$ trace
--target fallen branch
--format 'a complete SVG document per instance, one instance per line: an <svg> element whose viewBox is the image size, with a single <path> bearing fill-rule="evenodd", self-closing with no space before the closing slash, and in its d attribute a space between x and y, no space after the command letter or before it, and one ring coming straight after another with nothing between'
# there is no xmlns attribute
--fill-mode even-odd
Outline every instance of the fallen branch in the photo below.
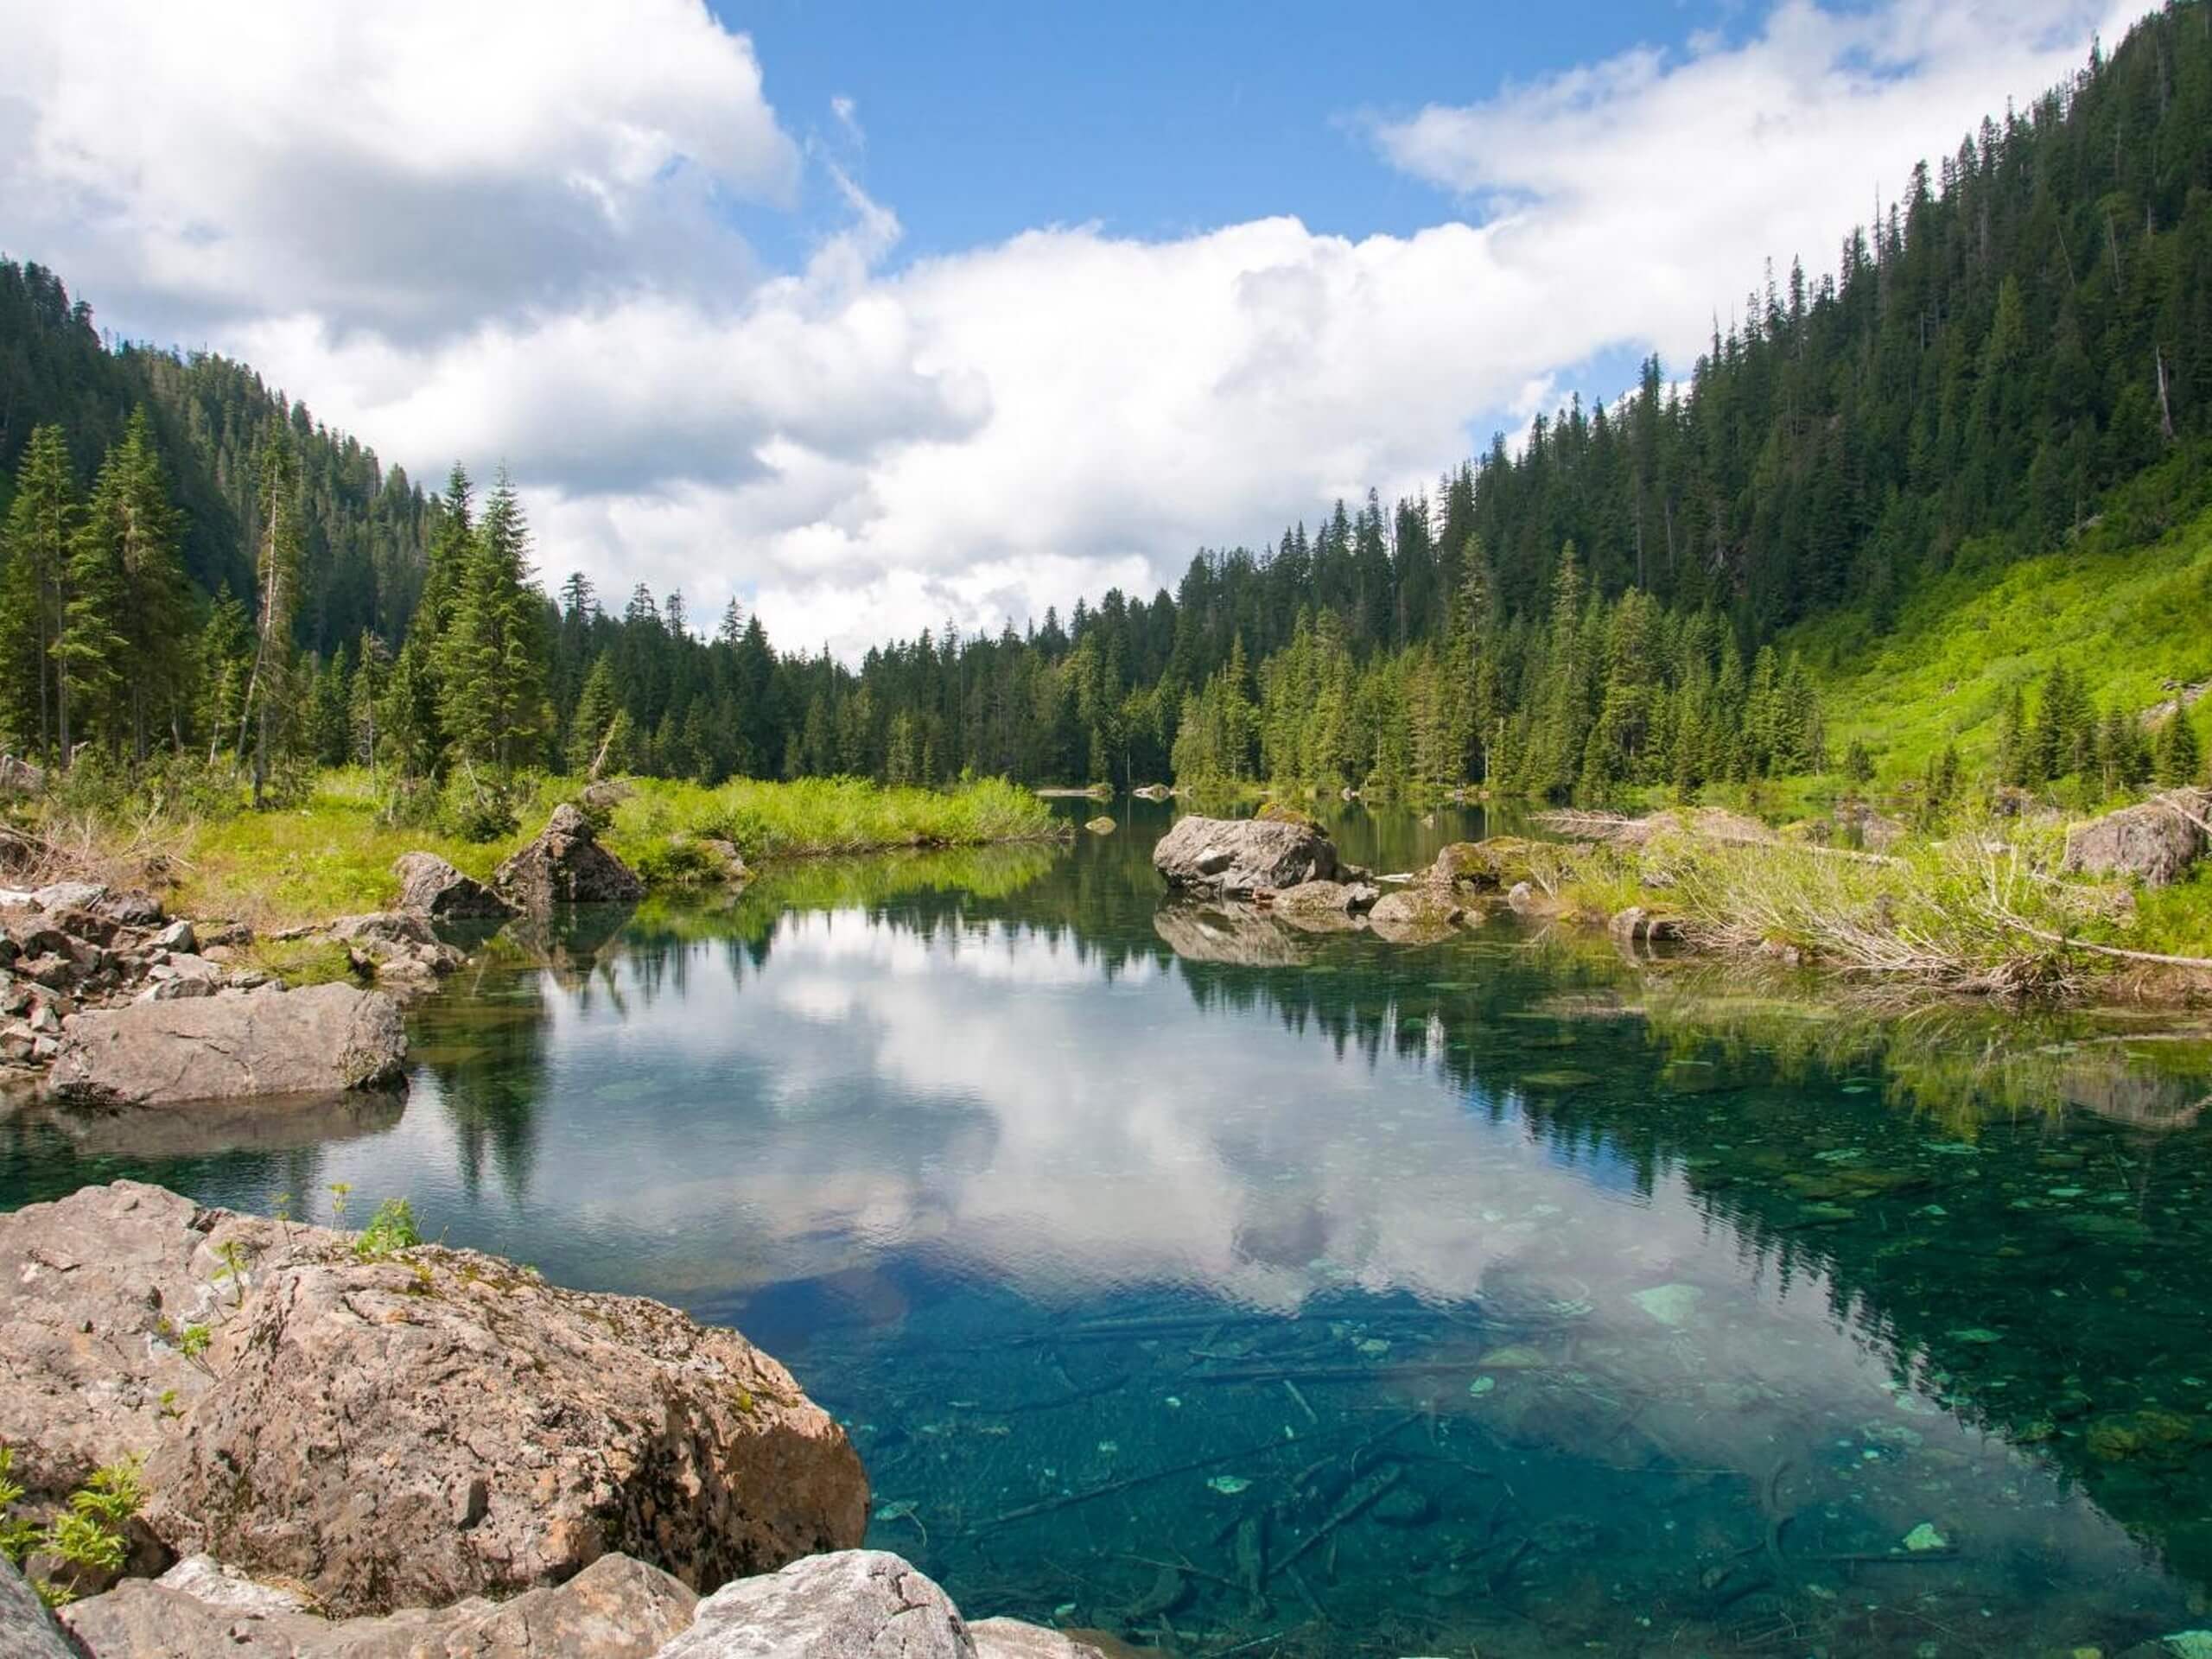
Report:
<svg viewBox="0 0 2212 1659"><path fill-rule="evenodd" d="M2034 926L2009 915L1997 918L2006 925L2048 943L2118 959L2209 970L2212 970L2212 959L2138 950L2073 938Z"/></svg>
<svg viewBox="0 0 2212 1659"><path fill-rule="evenodd" d="M1281 1448L1290 1442L1269 1440L1118 1480L1078 1492L1063 1494L1012 1510L978 1522L976 1530L999 1526L1089 1502L1168 1478Z"/></svg>

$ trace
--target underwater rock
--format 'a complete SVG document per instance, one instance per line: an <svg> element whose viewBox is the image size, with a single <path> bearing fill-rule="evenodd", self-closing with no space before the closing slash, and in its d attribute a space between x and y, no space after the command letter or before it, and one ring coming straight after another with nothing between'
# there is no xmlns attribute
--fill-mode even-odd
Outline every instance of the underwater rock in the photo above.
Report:
<svg viewBox="0 0 2212 1659"><path fill-rule="evenodd" d="M1432 1506L1427 1497L1420 1492L1401 1484L1377 1500L1371 1511L1372 1517L1381 1524L1402 1529L1421 1526L1431 1518Z"/></svg>
<svg viewBox="0 0 2212 1659"><path fill-rule="evenodd" d="M1950 1540L1931 1522L1923 1522L1916 1525L1900 1541L1906 1551L1916 1553L1947 1550L1950 1548Z"/></svg>
<svg viewBox="0 0 2212 1659"><path fill-rule="evenodd" d="M1093 835L1104 836L1115 833L1118 827L1116 821L1111 817L1101 814L1087 821L1084 825L1085 830Z"/></svg>
<svg viewBox="0 0 2212 1659"><path fill-rule="evenodd" d="M1636 1293L1630 1299L1656 1322L1669 1327L1678 1328L1689 1322L1703 1296L1702 1289L1695 1286L1681 1283L1669 1283Z"/></svg>

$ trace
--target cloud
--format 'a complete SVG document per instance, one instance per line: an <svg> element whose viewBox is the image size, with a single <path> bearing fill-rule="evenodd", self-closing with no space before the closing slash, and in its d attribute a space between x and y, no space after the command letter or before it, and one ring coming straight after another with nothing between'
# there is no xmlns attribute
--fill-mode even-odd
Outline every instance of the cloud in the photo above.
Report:
<svg viewBox="0 0 2212 1659"><path fill-rule="evenodd" d="M1141 594L1175 580L1195 547L1259 538L1369 487L1409 492L1567 385L1595 357L1657 348L1679 370L1772 257L1827 270L1843 232L1981 115L2070 73L2099 22L2115 38L2126 16L2069 0L1948 7L1904 0L1838 12L1793 0L1738 43L1634 52L1468 105L1365 124L1386 162L1440 188L1438 225L1409 235L1334 236L1274 216L1147 241L1072 224L902 264L897 214L816 146L803 154L779 125L749 42L678 0L550 29L486 23L482 7L427 7L405 22L283 10L227 31L165 10L33 27L0 73L0 213L111 315L184 319L418 474L505 460L523 487L549 576L581 566L608 593L682 587L700 617L742 595L786 646L859 651L945 619L993 629L1116 584ZM793 269L761 270L729 223L738 198L798 212L810 191L837 216ZM833 99L833 112L859 152L857 110Z"/></svg>
<svg viewBox="0 0 2212 1659"><path fill-rule="evenodd" d="M1981 117L2035 97L2082 67L2093 32L2113 40L2145 7L2089 0L1894 0L1853 10L1786 0L1739 46L1704 39L1680 55L1644 47L1463 106L1431 105L1408 118L1369 123L1379 150L1399 168L1452 191L1496 232L1500 261L1536 276L1552 303L1578 308L1592 345L1637 341L1682 363L1707 344L1716 313L1726 325L1771 257L1779 274L1801 256L1812 279L1835 268L1844 234L1901 194L1913 164L1949 154Z"/></svg>
<svg viewBox="0 0 2212 1659"><path fill-rule="evenodd" d="M426 0L362 7L129 4L127 0L91 0L12 19L0 69L0 216L36 255L144 323L221 329L276 307L313 315L331 329L420 340L519 309L558 308L589 294L637 283L728 283L744 276L745 246L727 227L725 207L736 200L788 204L798 185L799 154L764 98L760 70L747 41L722 30L697 0L639 0L621 7Z"/></svg>

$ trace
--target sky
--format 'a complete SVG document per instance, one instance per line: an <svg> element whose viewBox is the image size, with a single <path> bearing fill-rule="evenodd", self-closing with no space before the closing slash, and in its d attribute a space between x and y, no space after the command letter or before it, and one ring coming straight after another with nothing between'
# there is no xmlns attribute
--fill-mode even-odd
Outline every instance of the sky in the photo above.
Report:
<svg viewBox="0 0 2212 1659"><path fill-rule="evenodd" d="M1408 493L1569 395L1617 397L1650 351L1678 374L1774 264L1828 270L1847 232L1981 119L2064 79L2146 8L2133 0L1888 0L1506 5L858 4L845 0L384 1L373 7L266 7L236 0L0 0L0 253L52 266L117 336L232 354L428 485L458 459L481 478L505 466L524 494L547 584L581 568L615 604L639 581L709 620L734 596L787 649L857 653L925 627L998 628L1104 592L1172 587L1198 547L1262 543L1342 498Z"/></svg>

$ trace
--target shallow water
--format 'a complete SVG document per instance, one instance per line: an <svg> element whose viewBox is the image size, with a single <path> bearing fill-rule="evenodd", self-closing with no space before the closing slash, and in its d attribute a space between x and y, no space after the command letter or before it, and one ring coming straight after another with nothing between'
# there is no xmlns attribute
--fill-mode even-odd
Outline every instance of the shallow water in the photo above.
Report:
<svg viewBox="0 0 2212 1659"><path fill-rule="evenodd" d="M0 1124L0 1205L130 1174L237 1207L328 1217L333 1183L351 1184L353 1219L387 1193L410 1196L428 1232L534 1262L556 1281L652 1294L746 1330L853 1429L877 1495L871 1541L914 1558L976 1617L1007 1611L1198 1654L2063 1654L2202 1625L2212 1570L2212 1054L2163 1030L1941 1012L1885 1020L1692 969L1637 969L1605 951L1505 921L1428 948L1300 934L1217 912L1162 912L1146 854L1167 811L1126 803L1113 838L793 871L720 911L658 908L495 946L490 965L417 1014L412 1094L305 1115L23 1119ZM1406 869L1480 822L1449 812L1341 820L1350 856Z"/></svg>

